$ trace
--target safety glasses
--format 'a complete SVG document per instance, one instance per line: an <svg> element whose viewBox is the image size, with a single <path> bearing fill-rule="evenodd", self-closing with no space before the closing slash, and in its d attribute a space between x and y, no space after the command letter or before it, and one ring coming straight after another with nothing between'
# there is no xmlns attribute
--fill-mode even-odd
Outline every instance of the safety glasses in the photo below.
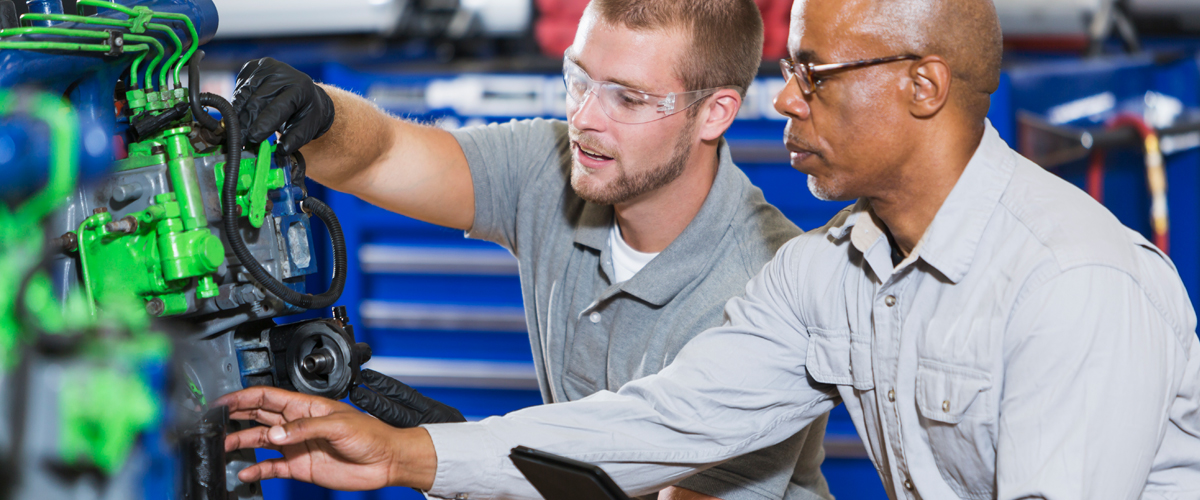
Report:
<svg viewBox="0 0 1200 500"><path fill-rule="evenodd" d="M568 98L577 106L581 106L590 93L606 116L617 122L627 124L642 124L662 119L687 109L696 103L721 89L734 87L719 87L679 93L655 94L631 88L617 83L593 80L584 70L568 58L564 58L563 75Z"/></svg>
<svg viewBox="0 0 1200 500"><path fill-rule="evenodd" d="M920 56L912 55L899 55L895 56L860 61L815 65L811 63L796 64L790 59L781 59L780 64L785 80L794 79L805 96L811 95L816 90L816 82L826 75L836 72L904 60L911 60L920 59Z"/></svg>

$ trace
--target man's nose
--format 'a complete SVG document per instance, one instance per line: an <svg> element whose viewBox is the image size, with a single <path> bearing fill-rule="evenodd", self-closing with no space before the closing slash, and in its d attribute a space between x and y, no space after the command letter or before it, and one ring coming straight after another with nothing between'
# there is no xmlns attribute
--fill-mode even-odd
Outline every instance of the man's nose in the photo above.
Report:
<svg viewBox="0 0 1200 500"><path fill-rule="evenodd" d="M811 109L808 101L799 87L797 83L789 79L773 100L774 109L785 117L806 120L810 118L811 114Z"/></svg>
<svg viewBox="0 0 1200 500"><path fill-rule="evenodd" d="M593 89L590 89L582 95L574 113L569 118L569 122L576 130L596 130L602 128L606 116L600 107L601 105L598 101L598 97Z"/></svg>

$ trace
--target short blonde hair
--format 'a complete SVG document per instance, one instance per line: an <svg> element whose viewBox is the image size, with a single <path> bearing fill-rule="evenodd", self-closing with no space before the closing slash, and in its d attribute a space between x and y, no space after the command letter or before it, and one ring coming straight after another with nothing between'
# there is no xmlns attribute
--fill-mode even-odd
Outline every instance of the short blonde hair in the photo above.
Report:
<svg viewBox="0 0 1200 500"><path fill-rule="evenodd" d="M693 50L689 51L677 67L677 76L689 91L718 87L737 86L743 95L753 81L761 64L763 45L763 22L755 0L593 0L588 8L594 9L602 22L635 30L658 30L681 29L690 34Z"/></svg>

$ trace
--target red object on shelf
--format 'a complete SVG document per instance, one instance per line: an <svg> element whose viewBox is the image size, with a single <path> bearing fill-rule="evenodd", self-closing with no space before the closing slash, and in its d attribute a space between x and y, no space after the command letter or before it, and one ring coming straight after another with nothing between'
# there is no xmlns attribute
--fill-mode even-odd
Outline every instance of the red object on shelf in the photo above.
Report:
<svg viewBox="0 0 1200 500"><path fill-rule="evenodd" d="M552 57L561 57L565 51L573 42L579 22L589 0L536 0L535 5L539 15L534 27L535 37L543 54ZM764 38L763 57L768 60L786 57L786 46L792 0L754 0L763 16L764 28Z"/></svg>
<svg viewBox="0 0 1200 500"><path fill-rule="evenodd" d="M535 23L534 34L541 50L545 55L556 58L561 57L565 51L573 42L578 25L589 0L536 0L535 4L538 10L539 16Z"/></svg>
<svg viewBox="0 0 1200 500"><path fill-rule="evenodd" d="M790 15L793 0L755 0L763 17L764 29L763 57L767 60L773 60L787 57L787 51L786 47L789 29Z"/></svg>

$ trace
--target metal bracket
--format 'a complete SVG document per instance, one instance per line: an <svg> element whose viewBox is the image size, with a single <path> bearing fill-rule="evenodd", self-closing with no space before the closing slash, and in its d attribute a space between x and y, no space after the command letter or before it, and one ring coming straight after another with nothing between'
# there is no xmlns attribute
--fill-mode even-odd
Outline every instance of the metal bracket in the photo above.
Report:
<svg viewBox="0 0 1200 500"><path fill-rule="evenodd" d="M104 55L111 56L119 56L123 54L125 42L122 31L112 30L105 30L109 37L107 43L110 50Z"/></svg>

